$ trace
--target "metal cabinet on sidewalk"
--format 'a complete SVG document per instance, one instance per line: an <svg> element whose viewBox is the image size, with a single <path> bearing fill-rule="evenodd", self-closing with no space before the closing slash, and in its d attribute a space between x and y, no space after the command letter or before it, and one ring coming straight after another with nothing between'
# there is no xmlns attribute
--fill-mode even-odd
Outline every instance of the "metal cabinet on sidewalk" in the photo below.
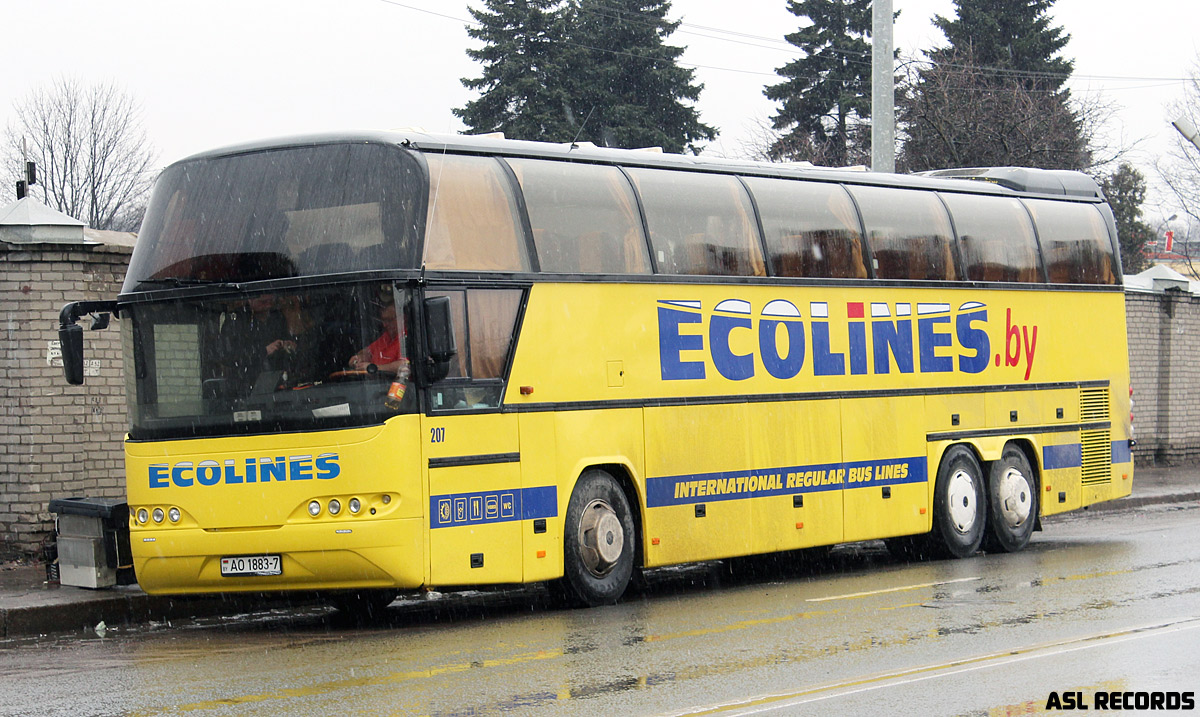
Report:
<svg viewBox="0 0 1200 717"><path fill-rule="evenodd" d="M75 497L50 500L49 511L57 514L56 533L61 585L91 588L105 588L133 582L128 524L129 518L127 503L119 499Z"/></svg>

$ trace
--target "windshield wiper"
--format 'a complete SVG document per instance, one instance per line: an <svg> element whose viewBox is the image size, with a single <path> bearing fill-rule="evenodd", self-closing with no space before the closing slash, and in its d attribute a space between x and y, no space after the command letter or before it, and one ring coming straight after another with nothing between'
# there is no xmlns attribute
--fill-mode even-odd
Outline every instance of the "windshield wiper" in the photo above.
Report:
<svg viewBox="0 0 1200 717"><path fill-rule="evenodd" d="M205 286L216 286L224 288L242 289L240 284L233 282L195 278L175 277L161 277L140 280L138 286L140 287L146 284L159 284L174 287Z"/></svg>

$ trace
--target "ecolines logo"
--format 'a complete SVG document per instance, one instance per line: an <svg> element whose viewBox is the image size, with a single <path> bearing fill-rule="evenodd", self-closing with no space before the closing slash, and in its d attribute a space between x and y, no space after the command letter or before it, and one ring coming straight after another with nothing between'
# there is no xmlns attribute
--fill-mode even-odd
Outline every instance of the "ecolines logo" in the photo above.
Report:
<svg viewBox="0 0 1200 717"><path fill-rule="evenodd" d="M840 304L810 302L807 320L795 304L782 298L767 302L756 315L749 301L731 298L718 303L709 314L702 311L701 301L659 300L657 307L661 374L664 381L706 379L706 364L696 352L705 352L720 375L728 380L745 380L754 377L759 364L775 379L792 379L808 365L815 376L945 372L982 373L990 362L991 343L987 330L988 310L982 302L965 302L954 311L949 303L917 303L913 303L847 302L843 319ZM1013 327L1010 308L1007 313L1005 365L1016 366L1025 362L1025 381L1030 376L1036 344L1037 327ZM750 353L736 353L733 346L753 346ZM684 324L701 324L700 331L685 329ZM834 334L844 334L844 339L833 342ZM845 351L833 350L834 345L847 347ZM1000 366L1001 354L995 355L996 366Z"/></svg>
<svg viewBox="0 0 1200 717"><path fill-rule="evenodd" d="M178 487L209 486L220 484L262 483L318 479L325 480L336 478L340 473L339 455L335 453L322 453L314 457L310 455L246 458L240 462L233 459L227 459L222 462L216 460L186 461L150 465L148 469L149 488L164 488L173 485Z"/></svg>

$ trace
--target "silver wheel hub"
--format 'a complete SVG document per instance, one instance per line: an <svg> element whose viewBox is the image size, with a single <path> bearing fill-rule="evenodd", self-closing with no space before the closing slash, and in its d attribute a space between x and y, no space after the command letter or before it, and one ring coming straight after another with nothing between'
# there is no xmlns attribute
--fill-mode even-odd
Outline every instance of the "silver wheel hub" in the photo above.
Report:
<svg viewBox="0 0 1200 717"><path fill-rule="evenodd" d="M1022 526L1030 515L1032 506L1032 488L1027 478L1020 471L1010 467L1001 475L997 488L1000 511L1006 525L1011 528L1016 528Z"/></svg>
<svg viewBox="0 0 1200 717"><path fill-rule="evenodd" d="M579 541L583 563L590 573L598 577L608 574L616 564L622 554L624 545L624 532L619 517L605 500L597 499L590 502L583 511L579 529Z"/></svg>
<svg viewBox="0 0 1200 717"><path fill-rule="evenodd" d="M976 522L978 509L978 499L976 482L967 472L959 470L950 477L948 488L948 510L950 518L957 531L964 534L970 532Z"/></svg>

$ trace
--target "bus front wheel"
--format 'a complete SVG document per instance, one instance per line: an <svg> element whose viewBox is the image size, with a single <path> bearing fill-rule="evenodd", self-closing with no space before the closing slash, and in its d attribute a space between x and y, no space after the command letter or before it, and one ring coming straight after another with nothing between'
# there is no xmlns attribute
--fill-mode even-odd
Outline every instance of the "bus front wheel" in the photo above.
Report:
<svg viewBox="0 0 1200 717"><path fill-rule="evenodd" d="M594 606L614 603L620 599L629 584L634 564L635 532L631 508L622 489L612 476L602 470L589 470L584 473L577 483L567 507L564 531L564 576L560 583L561 591L570 603L583 606Z"/></svg>
<svg viewBox="0 0 1200 717"><path fill-rule="evenodd" d="M1038 491L1029 462L1023 451L1015 445L1005 445L1001 458L992 464L988 484L988 527L983 547L990 552L1018 552L1026 547L1030 540L1038 513Z"/></svg>
<svg viewBox="0 0 1200 717"><path fill-rule="evenodd" d="M967 557L977 552L983 539L986 520L984 479L981 466L973 451L966 446L953 446L946 451L939 467L934 499L934 535L939 548L950 556L958 558Z"/></svg>

